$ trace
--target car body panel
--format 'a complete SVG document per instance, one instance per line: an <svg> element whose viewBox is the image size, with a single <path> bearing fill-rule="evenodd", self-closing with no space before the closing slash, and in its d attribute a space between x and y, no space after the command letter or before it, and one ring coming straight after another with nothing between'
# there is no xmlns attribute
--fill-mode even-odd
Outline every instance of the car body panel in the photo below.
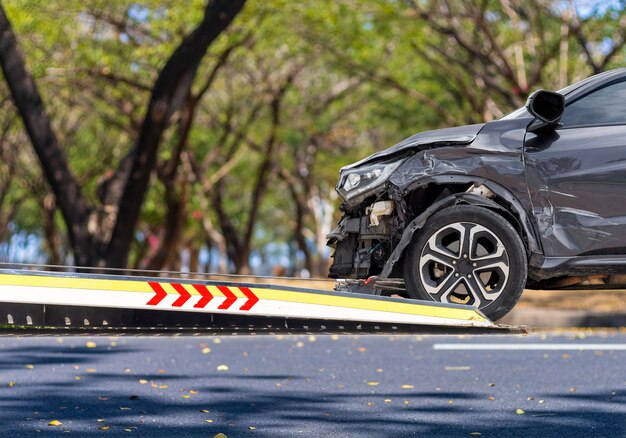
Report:
<svg viewBox="0 0 626 438"><path fill-rule="evenodd" d="M375 153L357 162L341 168L341 172L351 169L356 168L365 164L375 162L412 149L419 149L430 146L455 144L457 145L468 144L472 142L485 124L479 124L469 125L422 132L415 134L405 139L393 146L384 150Z"/></svg>
<svg viewBox="0 0 626 438"><path fill-rule="evenodd" d="M470 187L481 184L492 190L498 198L498 204L486 202L483 207L508 211L519 226L527 246L530 276L538 280L558 276L601 272L626 273L626 250L626 125L595 127L560 127L529 132L538 121L522 108L496 121L419 133L387 149L341 169L340 183L352 172L363 166L396 159L404 161L372 193L343 204L344 218L365 217L369 202L384 199L394 200L400 217L408 210L404 199L414 191L432 184ZM403 224L400 238L395 229L389 234L395 245L382 271L383 277L391 275L394 264L399 261L405 248L432 212L431 204L425 204L411 216L395 222ZM626 76L626 67L595 75L560 91L565 97L566 105L595 90ZM444 205L454 205L464 202L475 205L476 199L461 192L440 201ZM346 236L345 228L342 233L333 233L332 245Z"/></svg>
<svg viewBox="0 0 626 438"><path fill-rule="evenodd" d="M533 209L546 257L565 257L604 254L626 254L626 126L598 126L577 128L559 129L549 134L538 137L530 133L526 142L525 155L529 191L533 202Z"/></svg>

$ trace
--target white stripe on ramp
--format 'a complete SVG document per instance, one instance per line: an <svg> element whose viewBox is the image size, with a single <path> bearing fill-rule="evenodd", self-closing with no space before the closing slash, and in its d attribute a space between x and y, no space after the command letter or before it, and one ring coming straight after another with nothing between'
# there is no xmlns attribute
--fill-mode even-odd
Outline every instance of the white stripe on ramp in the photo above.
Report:
<svg viewBox="0 0 626 438"><path fill-rule="evenodd" d="M610 351L626 350L626 344L589 344L567 343L533 343L529 344L499 343L442 343L433 345L433 350L511 350L515 351L530 350L571 350L582 351L586 350L599 351L599 350Z"/></svg>

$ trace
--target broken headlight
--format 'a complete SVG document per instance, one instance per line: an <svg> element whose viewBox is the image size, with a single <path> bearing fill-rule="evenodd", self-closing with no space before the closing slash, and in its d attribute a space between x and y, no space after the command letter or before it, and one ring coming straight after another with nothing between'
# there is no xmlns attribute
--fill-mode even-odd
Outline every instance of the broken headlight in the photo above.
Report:
<svg viewBox="0 0 626 438"><path fill-rule="evenodd" d="M369 164L364 166L343 171L341 173L337 190L344 200L348 201L368 194L386 182L391 175L399 166L404 160L399 159L391 162L382 162Z"/></svg>

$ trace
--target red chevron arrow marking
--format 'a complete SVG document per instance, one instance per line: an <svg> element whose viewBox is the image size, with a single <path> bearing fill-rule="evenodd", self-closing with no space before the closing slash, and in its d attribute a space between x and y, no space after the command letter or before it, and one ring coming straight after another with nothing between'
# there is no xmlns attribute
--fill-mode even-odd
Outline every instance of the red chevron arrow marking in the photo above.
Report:
<svg viewBox="0 0 626 438"><path fill-rule="evenodd" d="M228 287L224 286L217 286L220 291L226 298L226 299L218 308L218 309L223 310L228 309L237 299L237 297L232 293Z"/></svg>
<svg viewBox="0 0 626 438"><path fill-rule="evenodd" d="M245 311L247 311L251 309L259 300L257 296L248 288L244 287L239 287L239 290L243 292L244 294L248 299L248 300L240 309L240 310Z"/></svg>
<svg viewBox="0 0 626 438"><path fill-rule="evenodd" d="M159 283L153 282L148 282L148 283L155 293L155 296L150 299L146 304L155 306L161 302L167 295L167 294Z"/></svg>
<svg viewBox="0 0 626 438"><path fill-rule="evenodd" d="M191 296L189 292L186 290L182 284L172 283L171 285L173 286L175 290L179 293L180 297L176 299L172 305L174 307L180 307L187 301L188 301Z"/></svg>
<svg viewBox="0 0 626 438"><path fill-rule="evenodd" d="M194 306L194 308L204 308L214 297L204 285L194 284L193 283L193 287L199 292L202 297Z"/></svg>

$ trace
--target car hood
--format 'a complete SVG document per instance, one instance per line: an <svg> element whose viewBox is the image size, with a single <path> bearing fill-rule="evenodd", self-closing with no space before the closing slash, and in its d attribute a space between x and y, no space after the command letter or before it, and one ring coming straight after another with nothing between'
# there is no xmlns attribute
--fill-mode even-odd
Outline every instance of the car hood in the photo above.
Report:
<svg viewBox="0 0 626 438"><path fill-rule="evenodd" d="M452 145L466 145L471 143L486 124L483 123L442 129L417 133L389 148L375 153L355 163L343 167L341 171L352 169L371 162L378 161L382 159L399 153L400 152L414 149L421 150L433 147Z"/></svg>

